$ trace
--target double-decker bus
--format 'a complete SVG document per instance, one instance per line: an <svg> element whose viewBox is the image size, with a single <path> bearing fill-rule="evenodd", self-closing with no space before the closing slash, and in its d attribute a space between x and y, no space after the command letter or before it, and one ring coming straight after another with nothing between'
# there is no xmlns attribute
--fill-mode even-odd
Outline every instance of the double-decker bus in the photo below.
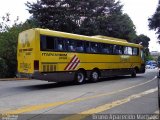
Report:
<svg viewBox="0 0 160 120"><path fill-rule="evenodd" d="M112 76L125 75L131 75L132 77L136 77L136 73L145 73L144 57L143 48L141 45L127 42L126 40L109 37L97 35L98 36L86 36L68 33L45 29L35 28L24 31L19 34L18 43L17 53L18 67L18 72L20 76L33 78L35 79L51 81L57 82L64 81L74 81L80 84L86 82L84 81L90 80L94 82L98 82L99 78Z"/></svg>

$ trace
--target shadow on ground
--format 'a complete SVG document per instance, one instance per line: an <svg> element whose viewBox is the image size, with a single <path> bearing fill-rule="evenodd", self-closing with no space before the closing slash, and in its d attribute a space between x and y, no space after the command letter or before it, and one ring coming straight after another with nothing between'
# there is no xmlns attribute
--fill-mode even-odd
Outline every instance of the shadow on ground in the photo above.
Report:
<svg viewBox="0 0 160 120"><path fill-rule="evenodd" d="M72 82L62 82L56 83L50 82L42 84L31 85L16 87L16 89L19 88L17 89L22 89L35 90L50 89L64 87L79 86L80 86L82 85L78 85L74 84L73 80ZM136 78L141 78L144 76L138 76L135 78L133 78L129 76L118 76L116 77L102 78L101 78L99 82L95 83L92 83L88 81L84 84L82 84L83 86L87 85L85 86L92 84L96 84L104 82L104 83L110 81L115 81L113 82L118 81L119 81L123 79L124 80L132 79L133 80L140 80Z"/></svg>

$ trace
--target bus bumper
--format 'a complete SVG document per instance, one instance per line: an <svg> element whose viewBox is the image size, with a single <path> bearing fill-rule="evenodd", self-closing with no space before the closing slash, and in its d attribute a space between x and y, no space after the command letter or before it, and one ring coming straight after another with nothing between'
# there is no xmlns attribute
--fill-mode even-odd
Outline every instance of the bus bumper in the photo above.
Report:
<svg viewBox="0 0 160 120"><path fill-rule="evenodd" d="M20 75L20 77L24 77L34 79L47 81L52 82L56 82L69 81L73 81L74 80L74 76L75 72L60 72L46 73L41 73L37 71L36 71L32 74L23 73L19 73Z"/></svg>
<svg viewBox="0 0 160 120"><path fill-rule="evenodd" d="M139 73L145 73L145 64L142 64L138 72Z"/></svg>

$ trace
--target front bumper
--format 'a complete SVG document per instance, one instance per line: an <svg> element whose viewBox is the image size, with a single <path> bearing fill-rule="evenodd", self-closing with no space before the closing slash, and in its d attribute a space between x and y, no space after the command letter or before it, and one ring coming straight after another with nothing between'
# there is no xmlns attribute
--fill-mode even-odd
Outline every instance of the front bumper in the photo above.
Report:
<svg viewBox="0 0 160 120"><path fill-rule="evenodd" d="M139 73L145 73L146 68L145 70L145 64L142 64L138 72Z"/></svg>

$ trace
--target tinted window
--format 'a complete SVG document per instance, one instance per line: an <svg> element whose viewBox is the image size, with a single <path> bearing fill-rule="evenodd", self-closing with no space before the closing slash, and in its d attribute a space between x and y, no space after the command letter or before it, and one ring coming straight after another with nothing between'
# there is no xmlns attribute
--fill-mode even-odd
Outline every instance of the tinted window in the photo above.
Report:
<svg viewBox="0 0 160 120"><path fill-rule="evenodd" d="M40 46L41 50L45 50L46 48L46 37L41 35L40 38Z"/></svg>
<svg viewBox="0 0 160 120"><path fill-rule="evenodd" d="M59 51L65 51L64 40L65 39L59 38L55 38L56 40L56 50Z"/></svg>
<svg viewBox="0 0 160 120"><path fill-rule="evenodd" d="M100 44L101 48L101 52L104 53L109 54L110 53L110 49L108 48L110 48L108 44L102 44L104 43Z"/></svg>
<svg viewBox="0 0 160 120"><path fill-rule="evenodd" d="M114 54L121 54L119 55L123 54L123 51L122 46L116 45L114 45Z"/></svg>
<svg viewBox="0 0 160 120"><path fill-rule="evenodd" d="M54 38L54 37L47 36L41 35L40 40L41 38L40 42L41 40L40 45L41 43L40 47L41 45L41 50L54 50L55 49Z"/></svg>
<svg viewBox="0 0 160 120"><path fill-rule="evenodd" d="M119 46L119 54L123 54L123 46Z"/></svg>
<svg viewBox="0 0 160 120"><path fill-rule="evenodd" d="M90 42L85 42L85 44L86 52L89 53L90 51Z"/></svg>
<svg viewBox="0 0 160 120"><path fill-rule="evenodd" d="M97 43L92 42L91 44L90 51L93 53L98 53L99 51L99 44Z"/></svg>
<svg viewBox="0 0 160 120"><path fill-rule="evenodd" d="M84 52L84 42L82 41L77 41L79 40L75 41L76 43L75 42L76 51L79 52Z"/></svg>
<svg viewBox="0 0 160 120"><path fill-rule="evenodd" d="M72 51L72 52L76 50L75 40L74 42L74 40L66 39L65 42L66 50L68 51Z"/></svg>
<svg viewBox="0 0 160 120"><path fill-rule="evenodd" d="M133 55L138 55L139 53L138 48L133 48Z"/></svg>
<svg viewBox="0 0 160 120"><path fill-rule="evenodd" d="M41 50L49 50L54 51L52 50L60 51L64 51L79 52L96 53L111 54L115 54L122 55L120 54L131 55L139 55L139 49L135 47L129 47L117 45L108 44L102 43L90 42L86 41L86 42L78 40L69 39L56 37L50 36L41 35L40 38L40 46Z"/></svg>
<svg viewBox="0 0 160 120"><path fill-rule="evenodd" d="M109 44L108 43L109 50L109 54L113 54L113 45Z"/></svg>

